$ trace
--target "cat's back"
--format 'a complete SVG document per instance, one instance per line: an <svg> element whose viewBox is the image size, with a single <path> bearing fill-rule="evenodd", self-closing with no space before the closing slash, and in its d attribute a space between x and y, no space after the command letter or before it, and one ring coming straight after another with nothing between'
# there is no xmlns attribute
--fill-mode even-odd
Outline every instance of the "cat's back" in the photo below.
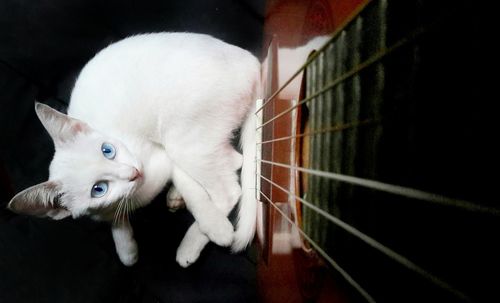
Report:
<svg viewBox="0 0 500 303"><path fill-rule="evenodd" d="M84 67L77 80L72 93L68 114L85 121L97 128L126 128L121 131L135 131L140 133L157 132L159 128L159 121L171 121L179 116L196 115L200 112L213 110L214 105L209 102L217 102L217 106L233 107L232 102L238 102L238 94L251 89L259 69L259 61L247 51L214 38L207 35L187 33L156 33L130 37L113 44L102 50Z"/></svg>

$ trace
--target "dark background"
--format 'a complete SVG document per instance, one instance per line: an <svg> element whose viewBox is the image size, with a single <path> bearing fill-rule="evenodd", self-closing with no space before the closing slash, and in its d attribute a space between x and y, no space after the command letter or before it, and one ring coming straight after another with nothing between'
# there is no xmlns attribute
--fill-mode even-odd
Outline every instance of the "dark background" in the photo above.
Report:
<svg viewBox="0 0 500 303"><path fill-rule="evenodd" d="M134 34L163 31L181 31L207 33L248 50L259 57L261 50L264 0L144 1L50 0L38 1L0 0L0 303L9 302L250 302L256 301L255 262L252 252L233 255L227 250L210 244L204 251L199 261L188 269L182 269L175 262L175 251L185 231L193 220L185 210L172 215L166 210L163 194L151 205L139 211L132 220L140 251L139 263L129 269L121 265L115 252L109 226L86 219L54 221L15 215L4 209L9 200L16 192L47 179L49 165L53 152L53 144L36 117L33 107L35 99L65 111L73 84L81 68L96 52L113 42Z"/></svg>

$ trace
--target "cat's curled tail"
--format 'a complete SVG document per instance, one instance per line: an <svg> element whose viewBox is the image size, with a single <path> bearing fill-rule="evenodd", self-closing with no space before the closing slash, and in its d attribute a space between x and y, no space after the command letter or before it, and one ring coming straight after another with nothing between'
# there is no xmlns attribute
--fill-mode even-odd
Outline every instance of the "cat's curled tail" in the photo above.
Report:
<svg viewBox="0 0 500 303"><path fill-rule="evenodd" d="M261 96L260 80L259 79L255 92L256 98L254 98L253 104L243 125L240 140L240 145L243 152L243 161L241 173L241 180L242 194L239 204L238 219L231 251L236 252L244 250L252 240L255 232L257 211L256 184L256 165L259 165L256 161L256 102L257 98Z"/></svg>

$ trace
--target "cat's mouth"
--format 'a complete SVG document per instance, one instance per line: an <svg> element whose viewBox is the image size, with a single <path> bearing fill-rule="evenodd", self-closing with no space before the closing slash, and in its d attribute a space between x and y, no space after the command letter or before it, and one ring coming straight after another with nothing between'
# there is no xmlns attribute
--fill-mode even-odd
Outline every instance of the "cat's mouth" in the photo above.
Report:
<svg viewBox="0 0 500 303"><path fill-rule="evenodd" d="M129 190L128 195L131 196L135 196L137 192L142 186L145 182L145 176L143 170L138 169L134 167L132 172L131 173L128 178L129 184Z"/></svg>

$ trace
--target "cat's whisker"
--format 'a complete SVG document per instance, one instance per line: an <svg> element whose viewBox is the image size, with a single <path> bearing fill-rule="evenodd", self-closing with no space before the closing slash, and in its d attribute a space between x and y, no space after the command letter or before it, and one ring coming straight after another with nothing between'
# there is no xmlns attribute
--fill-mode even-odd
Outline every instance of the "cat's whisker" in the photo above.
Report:
<svg viewBox="0 0 500 303"><path fill-rule="evenodd" d="M124 220L124 218L123 220L125 211L126 204L126 200L124 199L122 199L121 202L121 206L119 215L119 220L120 220L122 224Z"/></svg>
<svg viewBox="0 0 500 303"><path fill-rule="evenodd" d="M135 199L131 198L128 198L128 201L127 206L128 204L127 213L127 220L128 220L130 216L135 209Z"/></svg>
<svg viewBox="0 0 500 303"><path fill-rule="evenodd" d="M120 218L122 215L123 210L124 206L124 199L122 199L118 202L118 206L116 211L115 212L114 224L116 224L120 223Z"/></svg>
<svg viewBox="0 0 500 303"><path fill-rule="evenodd" d="M117 202L119 204L118 205L115 211L113 223L116 225L126 223L129 219L130 215L134 210L138 208L138 205L136 200L132 199L127 196L125 196Z"/></svg>
<svg viewBox="0 0 500 303"><path fill-rule="evenodd" d="M116 222L114 222L118 225L120 217L120 215L122 207L122 200L120 200L118 206L116 214Z"/></svg>
<svg viewBox="0 0 500 303"><path fill-rule="evenodd" d="M130 205L130 201L132 201L128 198L126 198L125 210L124 221L127 222L129 221Z"/></svg>
<svg viewBox="0 0 500 303"><path fill-rule="evenodd" d="M128 198L124 198L123 201L124 207L123 205L121 220L122 220L122 224L125 224L127 221L128 216L127 218L128 201Z"/></svg>
<svg viewBox="0 0 500 303"><path fill-rule="evenodd" d="M118 204L118 205L115 210L114 215L113 221L113 225L116 225L117 221L117 215L120 203L119 205L119 201Z"/></svg>
<svg viewBox="0 0 500 303"><path fill-rule="evenodd" d="M116 206L113 216L113 225L115 225L117 220L117 214L119 206L119 202L118 201L118 206Z"/></svg>
<svg viewBox="0 0 500 303"><path fill-rule="evenodd" d="M132 200L131 207L131 212L132 212L139 208L139 204L140 205L138 200L136 199L132 199L131 202Z"/></svg>

